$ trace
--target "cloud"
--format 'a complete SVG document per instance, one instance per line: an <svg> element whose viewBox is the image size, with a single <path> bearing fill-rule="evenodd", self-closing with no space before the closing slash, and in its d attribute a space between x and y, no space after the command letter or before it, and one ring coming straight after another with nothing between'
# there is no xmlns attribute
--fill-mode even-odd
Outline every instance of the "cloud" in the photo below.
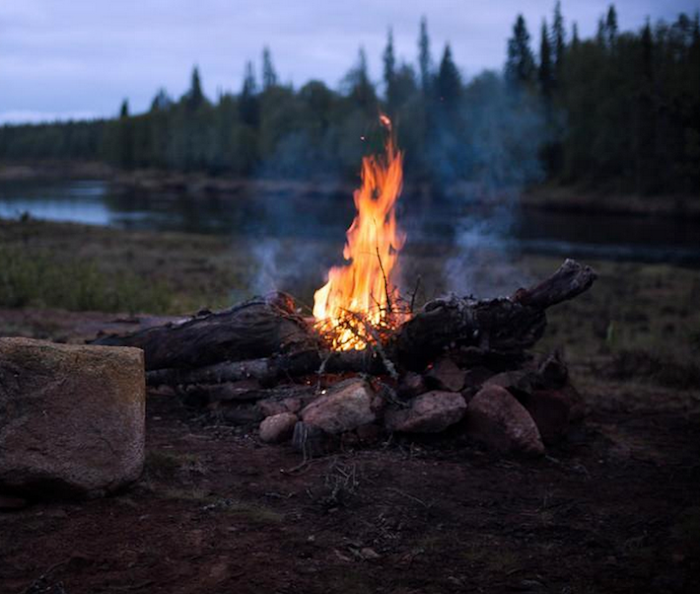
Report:
<svg viewBox="0 0 700 594"><path fill-rule="evenodd" d="M534 37L543 18L551 16L554 0L503 0L499 2L480 0L358 0L346 3L311 0L292 2L285 0L124 0L117 2L86 0L1 0L0 15L0 112L94 113L113 115L123 97L128 97L134 110L146 109L157 88L164 86L176 96L186 91L191 67L196 63L202 70L205 91L212 97L217 89L239 89L246 59L258 59L264 44L270 45L281 80L299 85L314 77L335 86L355 60L357 49L363 45L370 59L370 71L377 80L380 75L380 58L388 27L393 27L399 59L414 61L419 20L424 14L428 18L434 56L437 61L443 45L450 41L457 62L468 77L485 68L500 68L504 59L506 41L517 13L524 12ZM693 12L698 9L698 0L617 0L621 28L641 27L646 16L673 18L679 11ZM563 1L563 11L568 25L578 20L582 36L593 34L598 17L606 11L610 0Z"/></svg>

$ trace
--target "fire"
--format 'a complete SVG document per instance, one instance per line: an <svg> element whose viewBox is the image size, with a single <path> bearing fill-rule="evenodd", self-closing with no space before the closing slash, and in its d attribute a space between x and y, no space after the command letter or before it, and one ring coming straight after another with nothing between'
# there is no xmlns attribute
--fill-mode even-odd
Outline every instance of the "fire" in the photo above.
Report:
<svg viewBox="0 0 700 594"><path fill-rule="evenodd" d="M397 149L390 119L382 114L379 119L387 131L384 156L367 156L362 159L361 187L353 192L357 214L346 234L347 240L342 254L348 264L332 267L328 274L328 282L315 293L313 313L322 334L328 338L334 350L364 349L368 344L381 340L386 333L404 320L406 315L398 304L392 280L399 252L405 242L405 236L396 225L395 204L402 190L403 176L403 153Z"/></svg>

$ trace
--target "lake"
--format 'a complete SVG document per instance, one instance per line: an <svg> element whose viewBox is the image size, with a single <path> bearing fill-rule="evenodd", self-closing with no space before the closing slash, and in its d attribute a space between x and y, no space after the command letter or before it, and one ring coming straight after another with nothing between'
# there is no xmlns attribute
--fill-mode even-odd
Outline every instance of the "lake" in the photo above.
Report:
<svg viewBox="0 0 700 594"><path fill-rule="evenodd" d="M0 218L16 218L26 213L36 219L80 223L128 229L228 235L242 237L289 238L323 240L342 242L345 230L352 220L354 209L351 196L298 195L262 192L253 196L192 196L185 193L165 194L123 191L104 181L28 181L0 182ZM399 205L399 219L409 238L409 243L436 244L470 247L492 244L517 252L595 258L691 264L700 264L700 227L696 222L655 217L626 217L618 215L589 215L519 209L516 205L486 211L482 208L471 208L468 203L410 201Z"/></svg>

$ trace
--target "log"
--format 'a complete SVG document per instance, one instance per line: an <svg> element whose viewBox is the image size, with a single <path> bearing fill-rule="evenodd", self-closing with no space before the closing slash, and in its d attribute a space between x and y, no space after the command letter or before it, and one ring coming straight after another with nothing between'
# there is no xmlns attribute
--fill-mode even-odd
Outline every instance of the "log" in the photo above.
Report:
<svg viewBox="0 0 700 594"><path fill-rule="evenodd" d="M398 329L379 355L372 349L331 353L322 350L322 345L311 324L295 313L292 298L280 293L246 302L223 312L201 315L183 323L148 329L125 337L108 337L97 340L95 344L134 346L144 349L149 383L155 385L219 384L253 378L265 385L273 385L281 378L298 376L322 371L331 373L359 372L396 375L393 365L404 370L421 371L447 350L458 350L507 361L516 361L542 337L546 324L546 309L560 302L574 298L591 287L597 276L593 270L572 260L566 260L559 270L546 280L528 289L518 289L511 297L483 300L452 295L431 301Z"/></svg>
<svg viewBox="0 0 700 594"><path fill-rule="evenodd" d="M517 358L526 350L532 347L542 337L546 324L546 309L560 302L574 298L591 287L596 278L595 271L568 258L556 273L543 282L528 289L520 288L509 298L482 300L452 295L429 302L398 330L392 349L392 358L402 367L419 372L446 350L459 347L474 347L485 353Z"/></svg>
<svg viewBox="0 0 700 594"><path fill-rule="evenodd" d="M320 371L327 373L342 373L346 372L365 373L378 375L386 372L385 368L380 357L371 350L334 352L322 351L317 349L244 361L225 362L193 369L170 368L148 371L146 375L148 384L152 386L167 385L172 386L196 384L216 385L251 379L259 381L262 386L274 386L281 379L287 377L291 378L316 373Z"/></svg>
<svg viewBox="0 0 700 594"><path fill-rule="evenodd" d="M116 346L132 346L144 349L146 370L173 368L185 369L203 367L221 362L240 361L266 357L279 353L289 353L317 348L318 340L302 317L295 314L293 298L281 293L273 293L265 297L253 299L224 311L199 315L183 323L173 323L163 326L151 328L126 336L107 336L96 339L93 344Z"/></svg>

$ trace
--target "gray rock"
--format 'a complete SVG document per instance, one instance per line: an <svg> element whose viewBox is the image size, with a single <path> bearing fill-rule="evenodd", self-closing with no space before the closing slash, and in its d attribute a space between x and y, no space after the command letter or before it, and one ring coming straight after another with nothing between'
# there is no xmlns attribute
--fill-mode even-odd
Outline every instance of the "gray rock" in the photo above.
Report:
<svg viewBox="0 0 700 594"><path fill-rule="evenodd" d="M286 441L292 438L295 426L298 422L298 418L295 414L287 412L282 413L270 416L263 420L260 426L260 436L261 440L267 443L278 443Z"/></svg>
<svg viewBox="0 0 700 594"><path fill-rule="evenodd" d="M0 488L35 497L49 498L55 496L95 497L117 490L140 477L144 461L145 413L145 381L143 351L137 348L58 344L22 338L1 338L0 343Z"/></svg>
<svg viewBox="0 0 700 594"><path fill-rule="evenodd" d="M483 388L469 403L465 417L465 427L468 434L495 450L508 453L531 455L542 455L544 451L544 446L538 429L534 421L526 409L520 404L510 392L500 386L490 385Z"/></svg>
<svg viewBox="0 0 700 594"><path fill-rule="evenodd" d="M373 392L369 384L361 379L351 379L337 384L302 410L300 415L304 423L317 427L330 434L336 434L353 430L362 425L375 422L376 416L372 409Z"/></svg>
<svg viewBox="0 0 700 594"><path fill-rule="evenodd" d="M412 400L409 407L404 409L389 409L385 415L386 428L390 431L394 431L414 433L438 433L461 420L467 407L464 399L459 393L438 391L432 391L421 395Z"/></svg>

